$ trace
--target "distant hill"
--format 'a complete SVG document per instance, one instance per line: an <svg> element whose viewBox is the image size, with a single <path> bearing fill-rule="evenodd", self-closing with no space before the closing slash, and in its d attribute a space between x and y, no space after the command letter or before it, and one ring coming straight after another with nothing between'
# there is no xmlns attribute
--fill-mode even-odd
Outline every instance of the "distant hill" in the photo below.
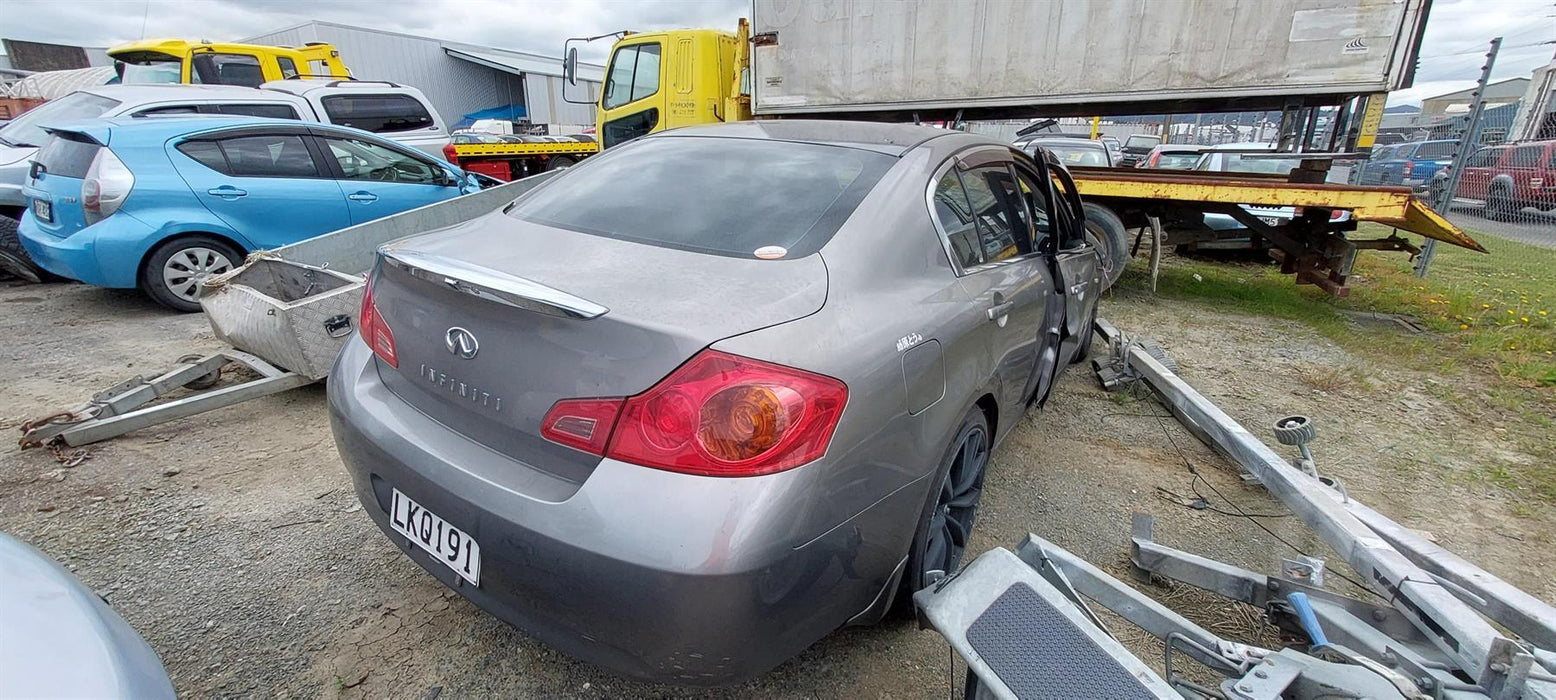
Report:
<svg viewBox="0 0 1556 700"><path fill-rule="evenodd" d="M1400 105L1396 106L1388 107L1384 110L1384 114L1415 114L1421 111L1420 107L1416 105Z"/></svg>

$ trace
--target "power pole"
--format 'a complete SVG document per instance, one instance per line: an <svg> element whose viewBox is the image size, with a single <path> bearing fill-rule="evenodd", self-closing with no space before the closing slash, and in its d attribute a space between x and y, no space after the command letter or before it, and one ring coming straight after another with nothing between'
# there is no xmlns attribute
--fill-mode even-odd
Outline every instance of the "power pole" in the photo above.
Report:
<svg viewBox="0 0 1556 700"><path fill-rule="evenodd" d="M1450 174L1438 198L1432 205L1438 212L1446 216L1456 195L1459 179L1464 167L1464 160L1478 142L1484 103L1484 92L1489 80L1503 37L1497 37L1491 40L1485 63L1472 96L1472 100L1465 127L1453 155ZM1435 239L1426 239L1415 267L1415 277L1426 278L1431 261L1435 254L1436 243Z"/></svg>

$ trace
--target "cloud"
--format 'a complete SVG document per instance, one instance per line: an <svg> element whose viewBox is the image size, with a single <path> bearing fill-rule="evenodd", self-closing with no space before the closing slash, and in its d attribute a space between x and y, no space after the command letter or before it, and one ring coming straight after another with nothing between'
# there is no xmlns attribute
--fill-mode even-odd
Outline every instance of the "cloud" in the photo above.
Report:
<svg viewBox="0 0 1556 700"><path fill-rule="evenodd" d="M737 19L750 11L745 0L677 0L673 2L636 2L625 0L582 0L567 2L555 0L341 0L298 3L273 0L97 0L62 2L58 0L4 0L0 13L4 18L6 38L102 47L147 37L175 37L235 41L314 19L414 34L467 43L560 56L564 39L576 36L592 36L625 29L640 31L682 27L707 27L733 30ZM603 60L609 42L598 42L582 53L589 59Z"/></svg>
<svg viewBox="0 0 1556 700"><path fill-rule="evenodd" d="M1414 86L1390 94L1389 105L1417 104L1424 98L1472 87L1480 74L1491 38L1502 36L1504 41L1493 69L1492 80L1528 76L1534 68L1547 64L1556 52L1556 44L1546 43L1556 39L1556 3L1549 0L1437 0L1433 4L1422 44Z"/></svg>

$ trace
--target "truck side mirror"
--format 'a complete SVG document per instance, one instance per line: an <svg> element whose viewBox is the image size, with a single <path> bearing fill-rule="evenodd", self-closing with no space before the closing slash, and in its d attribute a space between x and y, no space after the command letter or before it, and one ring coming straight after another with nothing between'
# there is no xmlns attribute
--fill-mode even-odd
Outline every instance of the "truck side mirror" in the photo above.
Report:
<svg viewBox="0 0 1556 700"><path fill-rule="evenodd" d="M563 67L564 78L568 84L577 85L577 70L578 54L576 48L568 48Z"/></svg>

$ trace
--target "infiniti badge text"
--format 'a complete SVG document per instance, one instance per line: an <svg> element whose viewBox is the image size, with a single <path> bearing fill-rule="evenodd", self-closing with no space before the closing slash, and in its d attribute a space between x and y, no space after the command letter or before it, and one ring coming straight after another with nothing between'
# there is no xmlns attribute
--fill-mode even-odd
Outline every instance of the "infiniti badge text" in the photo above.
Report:
<svg viewBox="0 0 1556 700"><path fill-rule="evenodd" d="M474 404L491 409L495 412L501 412L502 399L489 393L451 377L445 373L421 364L419 373L422 378L442 389L446 389L452 394L469 401Z"/></svg>

